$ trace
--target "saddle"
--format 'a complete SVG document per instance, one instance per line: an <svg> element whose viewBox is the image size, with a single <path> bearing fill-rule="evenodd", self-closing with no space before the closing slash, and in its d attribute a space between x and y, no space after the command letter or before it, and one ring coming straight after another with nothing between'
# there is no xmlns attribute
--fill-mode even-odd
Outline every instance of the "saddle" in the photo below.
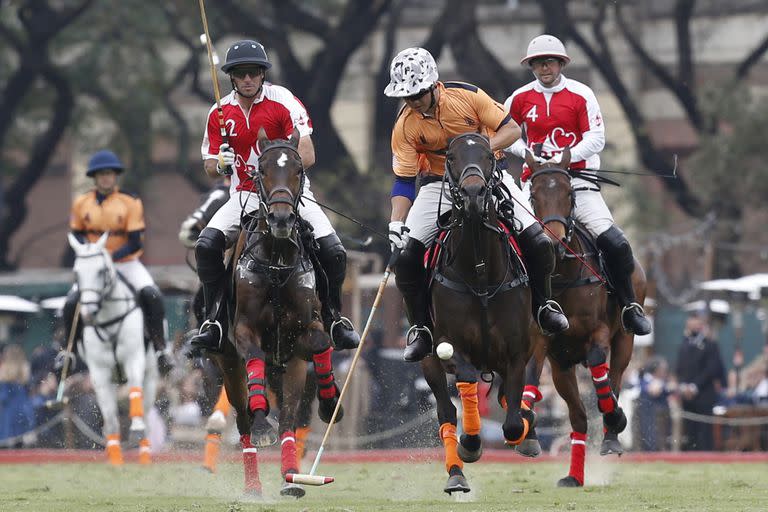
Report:
<svg viewBox="0 0 768 512"><path fill-rule="evenodd" d="M597 247L596 240L580 222L574 219L572 221L572 232L574 237L579 241L581 248L581 252L577 255L584 259L591 257L595 257L598 263L597 270L605 281L609 286L609 291L613 291L613 287L606 263L602 253ZM553 291L563 291L567 289L572 288L600 283L600 279L590 272L589 276L575 280L569 279L565 279L562 275L553 273L551 284ZM564 246L557 244L556 251L560 254L562 259L576 259L576 256L566 250Z"/></svg>

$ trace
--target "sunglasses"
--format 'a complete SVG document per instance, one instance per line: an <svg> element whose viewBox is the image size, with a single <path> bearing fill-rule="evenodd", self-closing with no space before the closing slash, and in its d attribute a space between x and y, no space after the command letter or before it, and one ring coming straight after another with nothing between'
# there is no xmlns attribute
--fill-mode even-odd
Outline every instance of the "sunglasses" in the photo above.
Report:
<svg viewBox="0 0 768 512"><path fill-rule="evenodd" d="M252 78L261 77L264 71L264 68L259 66L254 66L252 67L239 67L235 68L230 72L233 76L239 79L245 79L249 74Z"/></svg>
<svg viewBox="0 0 768 512"><path fill-rule="evenodd" d="M432 90L432 86L428 88L423 90L412 95L404 97L405 102L406 101L415 101L419 100L429 92Z"/></svg>
<svg viewBox="0 0 768 512"><path fill-rule="evenodd" d="M549 57L545 58L534 59L530 61L531 67L542 67L545 65L548 67L550 67L557 63L558 64L562 63L560 59L553 57Z"/></svg>

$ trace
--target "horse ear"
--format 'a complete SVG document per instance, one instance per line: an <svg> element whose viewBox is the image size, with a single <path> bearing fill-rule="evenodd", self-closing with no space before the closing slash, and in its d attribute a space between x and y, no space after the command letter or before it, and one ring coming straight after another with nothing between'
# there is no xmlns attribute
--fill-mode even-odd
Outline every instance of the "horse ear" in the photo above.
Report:
<svg viewBox="0 0 768 512"><path fill-rule="evenodd" d="M109 232L108 231L103 233L95 243L101 249L103 249L109 236Z"/></svg>
<svg viewBox="0 0 768 512"><path fill-rule="evenodd" d="M266 132L263 127L260 127L259 130L257 138L257 145L260 152L262 152L267 142L269 142L268 136L267 136Z"/></svg>
<svg viewBox="0 0 768 512"><path fill-rule="evenodd" d="M527 148L526 147L525 154L525 160L526 164L531 171L531 172L535 172L538 168L538 164L534 160L532 152Z"/></svg>
<svg viewBox="0 0 768 512"><path fill-rule="evenodd" d="M294 148L298 148L300 138L300 134L297 128L294 128L288 140L288 141Z"/></svg>
<svg viewBox="0 0 768 512"><path fill-rule="evenodd" d="M77 254L79 249L82 248L83 244L82 245L76 237L75 237L73 233L69 232L67 236L69 243L71 247L75 252Z"/></svg>
<svg viewBox="0 0 768 512"><path fill-rule="evenodd" d="M570 164L571 160L571 151L569 146L566 146L563 151L561 156L560 165L563 169L567 170Z"/></svg>

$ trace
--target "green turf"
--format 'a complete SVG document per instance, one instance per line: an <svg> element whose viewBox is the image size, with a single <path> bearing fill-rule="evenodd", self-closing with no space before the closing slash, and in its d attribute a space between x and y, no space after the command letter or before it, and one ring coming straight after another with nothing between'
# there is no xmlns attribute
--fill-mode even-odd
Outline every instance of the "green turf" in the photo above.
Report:
<svg viewBox="0 0 768 512"><path fill-rule="evenodd" d="M635 463L589 458L587 484L584 489L557 489L554 483L567 472L566 463L505 464L493 463L467 465L465 471L472 489L472 493L450 497L442 492L446 476L440 465L409 462L398 464L323 464L320 473L336 476L337 482L324 487L307 487L307 495L299 500L278 497L279 481L275 464L261 466L265 497L260 501L242 499L242 466L225 463L217 475L211 475L185 464L159 464L146 468L132 464L116 469L97 464L17 465L0 466L0 510L12 512L40 511L51 512L112 511L150 512L159 511L193 512L288 511L535 511L763 511L768 510L768 464L693 464Z"/></svg>

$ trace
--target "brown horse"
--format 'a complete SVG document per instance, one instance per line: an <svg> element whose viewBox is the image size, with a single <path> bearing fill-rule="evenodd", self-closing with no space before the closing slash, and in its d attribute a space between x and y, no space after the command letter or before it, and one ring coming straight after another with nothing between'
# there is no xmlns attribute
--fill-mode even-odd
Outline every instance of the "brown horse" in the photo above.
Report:
<svg viewBox="0 0 768 512"><path fill-rule="evenodd" d="M549 359L555 388L567 404L571 426L571 465L569 475L558 482L559 487L583 486L587 425L587 415L580 397L574 365L583 364L590 369L598 400L598 407L603 415L604 437L601 448L601 455L624 453L617 435L625 429L627 420L617 401L623 376L632 355L634 336L622 328L620 307L601 269L600 257L594 241L584 228L573 220L574 196L571 179L575 174L567 170L570 162L570 151L565 149L561 163L537 164L529 154L525 161L533 172L531 179L531 200L536 216L543 220L549 234L559 249L552 285L570 323L569 329L551 338L534 332L534 358L530 361L527 374L526 399L533 403L545 357ZM642 305L646 287L645 274L636 261L632 279L637 298ZM516 450L524 455L537 456L540 450L533 428L526 439Z"/></svg>
<svg viewBox="0 0 768 512"><path fill-rule="evenodd" d="M534 420L532 411L520 409L526 363L529 359L531 314L531 296L525 273L509 242L510 234L499 225L493 194L499 176L495 171L495 161L488 139L476 133L467 133L453 139L448 148L445 177L452 199L452 212L432 282L431 297L434 332L438 345L448 342L453 348L452 356L443 362L443 369L433 354L421 361L424 375L436 398L440 428L439 433L445 447L445 463L449 478L444 490L449 493L457 491L468 492L469 487L462 470L464 462L473 462L479 458L481 449L479 434L480 424L477 412L477 369L487 372L497 372L504 382L499 394L506 397L507 413L502 429L507 443L513 445L522 441ZM455 374L463 405L464 433L457 447L456 430L456 410L449 398L444 370Z"/></svg>
<svg viewBox="0 0 768 512"><path fill-rule="evenodd" d="M269 141L263 129L259 133L259 170L254 177L260 196L260 207L249 219L245 219L235 252L235 283L234 344L226 343L222 354L211 354L222 370L226 392L237 413L236 422L244 453L247 492L260 493L256 448L281 441L281 475L299 472L295 436L298 408L305 384L307 361L313 361L318 379L319 416L328 423L337 402L338 392L332 371L330 338L323 330L312 262L300 237L298 210L304 178L304 170L298 151L298 133L294 132L290 139ZM277 435L266 418L269 408L266 394L267 364L281 369L279 429ZM300 497L304 495L303 487L285 482L280 494Z"/></svg>

